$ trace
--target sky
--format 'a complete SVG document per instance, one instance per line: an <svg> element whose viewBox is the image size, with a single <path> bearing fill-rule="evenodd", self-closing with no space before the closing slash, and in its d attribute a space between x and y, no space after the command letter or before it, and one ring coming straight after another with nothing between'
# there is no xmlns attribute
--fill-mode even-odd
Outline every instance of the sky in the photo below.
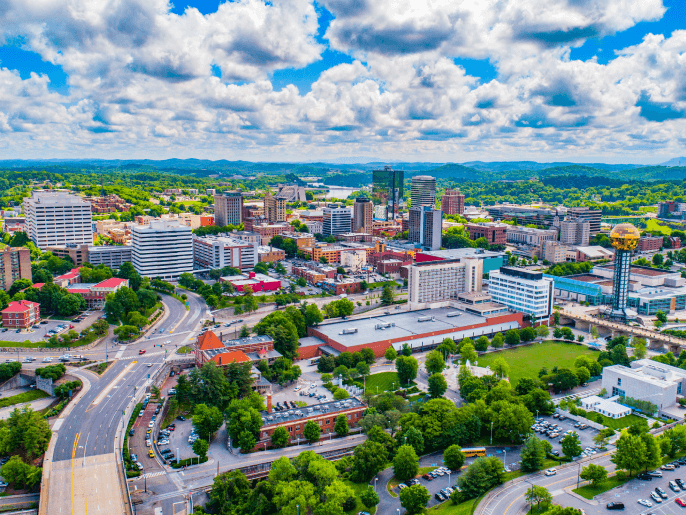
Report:
<svg viewBox="0 0 686 515"><path fill-rule="evenodd" d="M518 160L631 163L658 163L686 154L686 1L673 0L176 0L0 0L0 159L73 158L189 158L300 162L350 158L445 162Z"/></svg>

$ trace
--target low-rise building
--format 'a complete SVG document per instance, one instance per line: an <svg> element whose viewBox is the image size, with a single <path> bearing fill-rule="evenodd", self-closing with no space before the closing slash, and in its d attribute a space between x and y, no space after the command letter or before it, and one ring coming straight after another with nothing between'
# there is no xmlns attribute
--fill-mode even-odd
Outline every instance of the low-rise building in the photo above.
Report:
<svg viewBox="0 0 686 515"><path fill-rule="evenodd" d="M614 397L607 399L593 395L592 396L581 399L581 406L584 411L594 411L609 418L617 419L631 414L633 410L630 408L614 401L619 397Z"/></svg>
<svg viewBox="0 0 686 515"><path fill-rule="evenodd" d="M285 259L286 257L285 251L281 249L275 247L269 246L259 246L257 250L258 252L258 258L259 262L277 262Z"/></svg>
<svg viewBox="0 0 686 515"><path fill-rule="evenodd" d="M524 245L528 246L539 247L543 241L550 240L555 241L558 237L558 233L557 229L538 229L520 226L508 226L506 232L507 243L518 245Z"/></svg>
<svg viewBox="0 0 686 515"><path fill-rule="evenodd" d="M650 252L657 251L661 249L663 244L663 236L651 236L643 235L639 240L636 248L637 252Z"/></svg>
<svg viewBox="0 0 686 515"><path fill-rule="evenodd" d="M253 292L276 291L281 287L281 282L277 279L275 279L264 274L252 272L248 272L248 275L244 274L232 276L221 277L218 281L231 283L235 287L237 292L243 292L245 287L249 286Z"/></svg>
<svg viewBox="0 0 686 515"><path fill-rule="evenodd" d="M506 231L510 226L506 224L490 222L478 222L480 223L467 224L466 227L470 234L470 239L475 240L484 237L490 245L506 245L507 241Z"/></svg>
<svg viewBox="0 0 686 515"><path fill-rule="evenodd" d="M559 241L549 240L541 242L541 259L553 264L571 261L576 261L577 253L574 247L563 243Z"/></svg>
<svg viewBox="0 0 686 515"><path fill-rule="evenodd" d="M362 281L350 278L339 279L341 280L324 279L319 286L324 290L334 295L349 294L357 293L361 291L361 282Z"/></svg>
<svg viewBox="0 0 686 515"><path fill-rule="evenodd" d="M600 246L581 246L576 248L576 260L580 262L588 261L593 262L612 260L614 257L614 253L612 249L607 249Z"/></svg>
<svg viewBox="0 0 686 515"><path fill-rule="evenodd" d="M79 283L81 283L81 279L80 272L81 266L76 268L72 269L68 272L59 276L53 278L53 282L57 285L63 288Z"/></svg>
<svg viewBox="0 0 686 515"><path fill-rule="evenodd" d="M113 269L119 269L124 262L131 262L132 258L132 249L131 245L103 245L99 246L88 246L88 262L95 266L102 264Z"/></svg>
<svg viewBox="0 0 686 515"><path fill-rule="evenodd" d="M367 261L367 254L366 250L362 249L350 249L341 252L341 265L344 267L350 268L351 270L356 272L361 270L366 265Z"/></svg>
<svg viewBox="0 0 686 515"><path fill-rule="evenodd" d="M295 233L287 233L282 235L285 241L287 239L295 241L298 249L301 249L307 247L312 247L316 245L316 239L314 235L315 234L307 233L293 232Z"/></svg>
<svg viewBox="0 0 686 515"><path fill-rule="evenodd" d="M11 301L7 307L1 311L2 317L2 325L6 328L19 328L23 329L31 327L36 324L40 323L40 304L25 300L19 301Z"/></svg>
<svg viewBox="0 0 686 515"><path fill-rule="evenodd" d="M194 351L196 366L199 368L209 361L213 361L219 366L226 366L234 362L240 363L249 361L255 364L263 360L270 365L282 355L274 349L274 341L269 335L261 335L237 338L232 338L230 334L221 333L219 336L212 331L207 331L197 337Z"/></svg>
<svg viewBox="0 0 686 515"><path fill-rule="evenodd" d="M89 284L79 282L65 287L69 293L81 295L86 301L88 309L99 310L103 309L106 301L106 297L109 293L113 293L123 287L129 287L129 280L114 277L106 280L99 283Z"/></svg>

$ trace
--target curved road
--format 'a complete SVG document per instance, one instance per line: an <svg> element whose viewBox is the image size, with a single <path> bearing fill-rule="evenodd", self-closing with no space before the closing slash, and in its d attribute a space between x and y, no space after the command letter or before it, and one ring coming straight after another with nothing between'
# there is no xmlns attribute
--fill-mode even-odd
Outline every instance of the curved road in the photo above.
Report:
<svg viewBox="0 0 686 515"><path fill-rule="evenodd" d="M202 317L208 315L204 300L192 294L188 294L189 311L178 301L165 295L163 300L167 311L164 321L157 325L165 329L161 335L157 330L148 338L126 346L112 346L112 335L87 354L93 359L104 359L107 352L115 361L102 376L86 371L76 372L82 377L86 377L91 386L66 417L53 430L58 430L54 448L50 478L47 483L49 512L79 515L89 513L124 513L122 504L125 492L121 487L116 468L115 435L124 423L123 412L131 402L136 388L143 388L168 357L174 356L175 348L187 344ZM140 348L146 350L145 355L139 355Z"/></svg>

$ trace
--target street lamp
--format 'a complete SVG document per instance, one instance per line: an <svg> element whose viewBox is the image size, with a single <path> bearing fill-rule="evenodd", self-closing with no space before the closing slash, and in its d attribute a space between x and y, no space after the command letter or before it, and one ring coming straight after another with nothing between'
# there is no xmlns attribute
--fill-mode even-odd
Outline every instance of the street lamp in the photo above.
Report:
<svg viewBox="0 0 686 515"><path fill-rule="evenodd" d="M493 428L493 421L491 421L491 426L490 441L491 446L492 444Z"/></svg>
<svg viewBox="0 0 686 515"><path fill-rule="evenodd" d="M377 484L378 480L378 477L375 478L374 490L376 491Z"/></svg>

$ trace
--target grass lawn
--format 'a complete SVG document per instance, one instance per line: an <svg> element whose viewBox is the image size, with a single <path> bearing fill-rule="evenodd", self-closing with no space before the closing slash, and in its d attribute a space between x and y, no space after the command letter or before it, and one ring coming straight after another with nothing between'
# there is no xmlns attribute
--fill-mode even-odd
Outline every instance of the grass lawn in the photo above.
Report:
<svg viewBox="0 0 686 515"><path fill-rule="evenodd" d="M623 484L630 479L633 479L633 477L623 480L619 480L616 476L611 476L598 487L592 487L590 484L573 490L573 492L578 494L587 499L593 499L593 497L613 489Z"/></svg>
<svg viewBox="0 0 686 515"><path fill-rule="evenodd" d="M483 367L490 365L501 356L508 364L510 368L509 380L514 386L523 377L537 378L539 370L545 366L549 371L556 366L561 367L572 368L576 358L582 355L595 356L596 354L587 347L550 341L542 343L479 356L478 361L478 366Z"/></svg>
<svg viewBox="0 0 686 515"><path fill-rule="evenodd" d="M0 408L4 408L10 406L21 403L29 402L43 398L48 397L48 394L40 390L31 390L33 391L26 392L12 396L0 399Z"/></svg>
<svg viewBox="0 0 686 515"><path fill-rule="evenodd" d="M631 414L624 417L617 419L610 418L603 415L599 415L602 417L602 424L607 427L611 428L615 430L620 430L633 424L640 421L641 417ZM577 409L577 412L583 416L584 411L584 410ZM593 415L597 417L597 413ZM594 423L597 420L593 419Z"/></svg>
<svg viewBox="0 0 686 515"><path fill-rule="evenodd" d="M662 225L657 221L653 219L649 219L645 221L646 225L646 231L656 231L668 236L672 233L672 229L668 226Z"/></svg>
<svg viewBox="0 0 686 515"><path fill-rule="evenodd" d="M366 377L366 392L376 394L378 385L378 393L389 391L392 391L400 386L397 372L380 372L382 373L373 374ZM415 385L415 383L411 381L411 385Z"/></svg>
<svg viewBox="0 0 686 515"><path fill-rule="evenodd" d="M355 491L356 497L356 504L355 508L347 512L348 514L355 515L361 511L366 511L373 515L376 513L376 507L369 509L364 506L360 500L359 495L365 490L373 487L367 483L355 483L351 481L345 479L344 484L350 487Z"/></svg>
<svg viewBox="0 0 686 515"><path fill-rule="evenodd" d="M204 204L200 201L180 201L178 202L174 202L174 205L178 206L182 206L186 207L191 206L201 206L205 205L206 206L208 204Z"/></svg>
<svg viewBox="0 0 686 515"><path fill-rule="evenodd" d="M176 353L181 354L189 354L193 352L193 347L191 346L183 346L176 351Z"/></svg>

